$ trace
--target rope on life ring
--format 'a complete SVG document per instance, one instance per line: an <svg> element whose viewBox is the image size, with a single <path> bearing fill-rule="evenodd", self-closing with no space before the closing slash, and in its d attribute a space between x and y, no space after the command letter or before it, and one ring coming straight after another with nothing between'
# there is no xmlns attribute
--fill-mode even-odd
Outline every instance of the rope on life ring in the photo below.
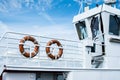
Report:
<svg viewBox="0 0 120 80"><path fill-rule="evenodd" d="M63 52L63 49L61 43L57 40L52 40L47 43L46 52L48 56L49 57L54 60L54 59L58 59L62 56ZM53 44L57 44L58 47L60 47L57 55L53 55L51 51L50 50L50 46Z"/></svg>
<svg viewBox="0 0 120 80"><path fill-rule="evenodd" d="M39 51L39 47L38 43L34 37L30 36L24 36L26 37L22 37L24 38L20 40L19 49L19 50L23 56L27 57L28 58L29 57L34 58L32 57L36 56ZM30 53L31 52L26 52L24 49L24 45L25 41L32 41L34 43L35 47L34 46L34 51Z"/></svg>

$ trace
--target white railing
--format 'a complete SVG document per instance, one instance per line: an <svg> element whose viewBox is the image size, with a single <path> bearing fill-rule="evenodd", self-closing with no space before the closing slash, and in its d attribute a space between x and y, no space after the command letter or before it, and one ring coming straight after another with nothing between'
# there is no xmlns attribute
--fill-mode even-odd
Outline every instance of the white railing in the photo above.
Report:
<svg viewBox="0 0 120 80"><path fill-rule="evenodd" d="M12 32L8 32L1 38L0 43L0 58L4 63L4 65L6 65L22 67L24 66L25 67L38 67L55 68L81 68L83 65L83 48L78 46L79 45L84 45L81 42L68 40L60 39L56 39L62 44L63 50L63 54L60 59L53 60L47 56L45 49L46 47L47 42L53 39L54 39L56 38L42 37L44 36L29 35L33 37L38 41L39 45L39 51L37 55L35 57L31 58L27 58L22 55L19 50L19 43L20 39L21 39L26 36L30 34L24 34ZM31 47L30 51L33 50L34 46L30 44L31 45L26 44ZM56 50L55 53L58 53L58 50ZM56 49L58 48L57 46Z"/></svg>

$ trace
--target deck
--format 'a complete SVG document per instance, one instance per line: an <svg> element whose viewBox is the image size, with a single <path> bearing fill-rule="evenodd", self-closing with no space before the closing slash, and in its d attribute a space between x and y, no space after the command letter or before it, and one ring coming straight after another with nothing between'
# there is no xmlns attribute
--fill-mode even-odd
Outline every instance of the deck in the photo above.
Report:
<svg viewBox="0 0 120 80"><path fill-rule="evenodd" d="M28 34L24 34L11 32L7 32L1 37L0 42L0 61L1 68L2 70L4 66L8 69L16 69L23 70L28 69L32 70L33 68L42 70L41 69L45 70L50 69L64 69L62 70L75 69L82 68L83 66L83 59L84 61L83 54L83 48L78 45L82 45L82 43L81 42L68 40L52 38L40 36L32 35ZM19 49L20 39L21 39L25 36L27 36L28 35L33 37L38 41L39 45L39 51L37 55L35 57L31 58L32 57L27 58L20 53ZM53 40L51 39L55 39L59 41L62 45L63 50L63 54L62 54L61 58L53 60L47 56L46 51L45 52L46 45L48 41ZM25 50L30 52L34 50L34 45L31 43L29 42L27 45L27 40L24 45L25 49ZM54 48L54 53L58 53L58 47L48 46Z"/></svg>

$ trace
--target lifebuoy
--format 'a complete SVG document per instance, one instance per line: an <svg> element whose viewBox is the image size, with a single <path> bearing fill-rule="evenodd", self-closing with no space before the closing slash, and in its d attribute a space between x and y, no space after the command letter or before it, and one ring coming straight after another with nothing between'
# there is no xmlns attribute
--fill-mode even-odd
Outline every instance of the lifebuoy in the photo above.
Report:
<svg viewBox="0 0 120 80"><path fill-rule="evenodd" d="M63 52L63 48L59 48L58 54L57 55L53 55L50 50L50 46L53 44L57 44L58 47L62 47L61 43L57 40L52 40L47 43L46 52L49 58L50 57L52 59L58 59L62 56Z"/></svg>
<svg viewBox="0 0 120 80"><path fill-rule="evenodd" d="M23 55L28 58L28 57L32 57L31 58L35 56L36 56L39 51L39 47L38 43L35 38L34 38L31 36L24 36L26 37L22 37L24 38L20 40L19 49L19 50L21 53ZM24 49L24 45L25 41L32 41L34 43L35 47L34 46L34 51L30 53L31 52L26 52Z"/></svg>

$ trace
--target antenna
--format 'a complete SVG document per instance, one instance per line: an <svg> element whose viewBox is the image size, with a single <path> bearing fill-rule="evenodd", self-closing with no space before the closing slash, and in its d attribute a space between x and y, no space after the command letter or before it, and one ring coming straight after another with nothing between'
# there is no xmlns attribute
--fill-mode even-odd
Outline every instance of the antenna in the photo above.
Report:
<svg viewBox="0 0 120 80"><path fill-rule="evenodd" d="M78 0L80 6L78 14L84 12L83 4L84 4L83 0Z"/></svg>
<svg viewBox="0 0 120 80"><path fill-rule="evenodd" d="M78 0L80 6L78 14L79 13L85 12L84 11L84 7L89 6L92 2L92 0Z"/></svg>

